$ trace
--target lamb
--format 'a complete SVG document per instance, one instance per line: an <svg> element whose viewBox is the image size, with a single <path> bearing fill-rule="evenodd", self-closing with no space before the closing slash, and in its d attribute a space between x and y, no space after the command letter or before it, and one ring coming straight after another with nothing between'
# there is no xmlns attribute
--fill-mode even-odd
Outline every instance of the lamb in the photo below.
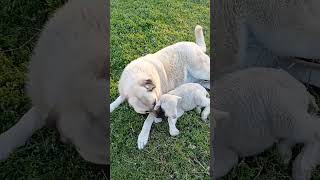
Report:
<svg viewBox="0 0 320 180"><path fill-rule="evenodd" d="M305 180L310 178L312 170L320 161L320 119L310 111L309 105L314 106L312 109L318 109L311 94L309 94L304 85L290 75L285 71L280 69L264 68L248 68L250 69L241 70L228 74L219 79L214 81L213 87L214 87L212 103L214 109L224 113L216 114L213 110L213 115L216 120L216 127L214 130L215 137L212 143L215 147L211 149L215 158L212 163L214 168L212 173L215 178L221 177L227 174L237 163L239 157L245 157L257 155L269 148L276 143L280 154L286 164L291 160L291 147L299 143L305 144L303 149L293 162L292 176L294 180Z"/></svg>
<svg viewBox="0 0 320 180"><path fill-rule="evenodd" d="M155 111L159 111L163 110L163 111L168 118L169 132L171 136L175 136L179 134L179 130L176 127L176 123L178 118L182 116L184 112L192 110L195 108L199 114L201 114L201 119L205 121L210 113L210 103L209 94L204 87L197 83L186 83L179 86L175 89L161 96L159 100L156 104L154 108ZM205 109L201 113L202 106Z"/></svg>

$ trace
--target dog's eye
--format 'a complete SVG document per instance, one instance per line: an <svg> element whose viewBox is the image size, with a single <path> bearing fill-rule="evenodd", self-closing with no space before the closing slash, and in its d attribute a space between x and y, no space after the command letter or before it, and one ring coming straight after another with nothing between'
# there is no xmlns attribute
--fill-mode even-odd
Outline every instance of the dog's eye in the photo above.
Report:
<svg viewBox="0 0 320 180"><path fill-rule="evenodd" d="M154 102L153 105L154 107L156 104L156 102Z"/></svg>

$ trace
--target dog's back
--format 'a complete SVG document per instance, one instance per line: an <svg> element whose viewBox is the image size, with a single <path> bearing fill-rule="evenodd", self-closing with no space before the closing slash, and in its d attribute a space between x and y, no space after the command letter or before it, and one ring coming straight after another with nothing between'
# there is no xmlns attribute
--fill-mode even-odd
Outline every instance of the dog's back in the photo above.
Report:
<svg viewBox="0 0 320 180"><path fill-rule="evenodd" d="M82 88L91 85L89 81L93 79L105 78L107 56L106 53L106 41L107 35L106 30L106 3L102 0L87 1L83 0L71 0L55 13L53 17L48 22L42 32L34 51L31 61L29 71L28 93L32 100L33 104L42 110L42 112L47 113L57 108L67 108L61 106L68 106L70 101L74 102L78 99L85 97L87 92Z"/></svg>

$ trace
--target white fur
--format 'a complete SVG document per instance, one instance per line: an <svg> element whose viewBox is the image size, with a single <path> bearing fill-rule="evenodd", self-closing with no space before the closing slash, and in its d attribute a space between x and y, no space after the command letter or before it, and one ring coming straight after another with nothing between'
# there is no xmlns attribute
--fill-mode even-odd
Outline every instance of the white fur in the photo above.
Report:
<svg viewBox="0 0 320 180"><path fill-rule="evenodd" d="M202 120L206 120L210 112L210 100L208 97L209 95L205 88L199 84L195 83L186 83L167 93L161 96L155 107L155 111L156 110L161 107L165 114L168 118L169 127L169 131L171 136L175 136L179 134L179 130L176 127L176 122L178 118L182 116L184 112L189 111L196 108L199 113L201 113L201 107L205 107L201 115Z"/></svg>
<svg viewBox="0 0 320 180"><path fill-rule="evenodd" d="M188 42L181 42L168 46L153 54L149 54L133 61L126 66L121 76L118 89L121 97L125 98L137 113L143 114L153 110L154 104L162 94L167 92L185 83L192 82L196 82L204 80L208 82L202 84L209 89L210 71L210 60L209 56L205 54L205 43L201 26L196 26L195 30L196 42L198 43ZM147 143L150 130L153 122L159 122L153 113L150 112L139 135L138 140L138 148L142 150ZM145 81L149 79L154 87L153 91L148 91ZM117 100L111 104L110 111L111 112L122 103Z"/></svg>

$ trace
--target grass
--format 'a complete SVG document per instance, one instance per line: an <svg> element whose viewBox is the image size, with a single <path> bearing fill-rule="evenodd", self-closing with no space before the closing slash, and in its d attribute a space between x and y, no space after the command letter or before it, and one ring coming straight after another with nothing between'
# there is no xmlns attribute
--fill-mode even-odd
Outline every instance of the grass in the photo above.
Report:
<svg viewBox="0 0 320 180"><path fill-rule="evenodd" d="M6 130L16 123L16 122L31 106L30 100L26 95L24 89L26 78L27 66L34 46L44 24L52 12L57 8L63 4L66 0L34 0L30 1L20 0L1 0L0 3L0 96L0 133ZM26 145L20 148L12 154L8 160L0 163L0 179L103 179L105 175L103 171L98 167L84 161L72 146L60 143L58 134L55 130L43 129L34 134L31 139Z"/></svg>
<svg viewBox="0 0 320 180"><path fill-rule="evenodd" d="M180 131L179 137L170 137L168 130L168 125L166 121L153 125L148 144L143 151L138 150L137 145L137 138L146 117L138 114L125 103L111 113L111 178L116 180L129 179L209 179L209 160L210 156L209 143L209 127L208 123L202 122L199 116L195 112L187 113L178 121L177 126ZM129 62L139 57L149 53L153 53L167 46L180 41L195 41L194 32L194 28L198 24L204 27L205 35L207 46L209 48L209 0L196 0L190 1L179 0L175 1L165 0L140 1L130 0L111 0L111 60L110 95L112 101L118 96L117 83L124 68Z"/></svg>

